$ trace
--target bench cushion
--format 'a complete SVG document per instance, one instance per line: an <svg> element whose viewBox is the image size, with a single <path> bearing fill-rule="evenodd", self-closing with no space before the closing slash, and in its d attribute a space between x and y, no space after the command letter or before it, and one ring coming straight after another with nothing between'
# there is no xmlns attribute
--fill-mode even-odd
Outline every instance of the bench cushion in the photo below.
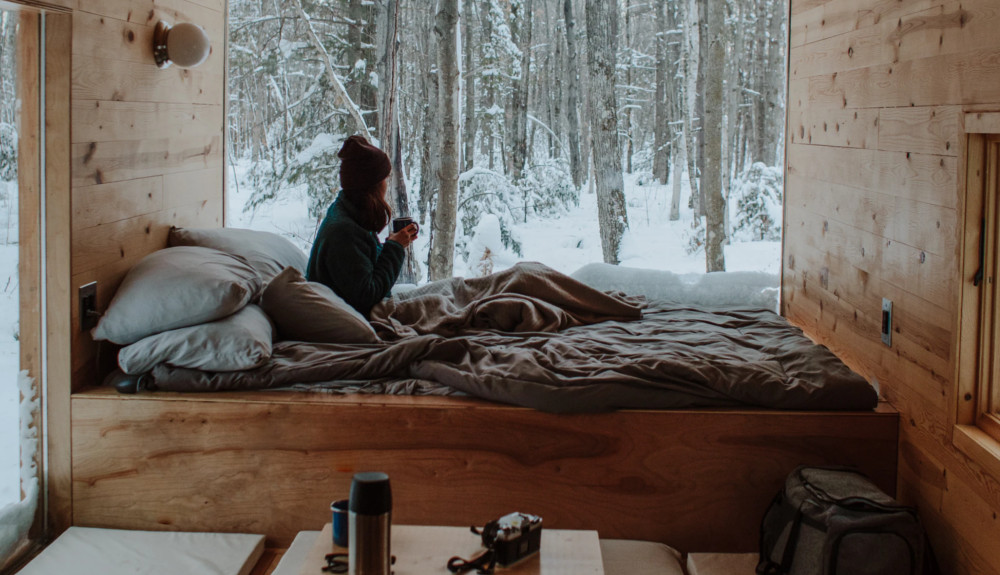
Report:
<svg viewBox="0 0 1000 575"><path fill-rule="evenodd" d="M687 567L689 575L754 575L759 556L755 553L693 553L688 555Z"/></svg>
<svg viewBox="0 0 1000 575"><path fill-rule="evenodd" d="M600 544L605 575L684 575L684 571L680 560L681 556L679 552L664 544L656 542L629 540L601 539Z"/></svg>

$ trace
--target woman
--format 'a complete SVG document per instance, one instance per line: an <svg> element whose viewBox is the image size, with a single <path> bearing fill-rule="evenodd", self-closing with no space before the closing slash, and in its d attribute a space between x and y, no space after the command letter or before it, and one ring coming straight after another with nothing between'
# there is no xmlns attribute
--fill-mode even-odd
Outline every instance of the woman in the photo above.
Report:
<svg viewBox="0 0 1000 575"><path fill-rule="evenodd" d="M373 306L388 295L402 268L405 258L405 250L417 236L417 226L412 224L395 233L391 233L383 245L377 237L390 221L391 209L385 198L388 177L391 171L391 162L386 154L370 144L361 136L355 135L346 140L338 154L341 159L340 177L341 191L329 209L317 232L306 271L307 279L325 284L367 318Z"/></svg>

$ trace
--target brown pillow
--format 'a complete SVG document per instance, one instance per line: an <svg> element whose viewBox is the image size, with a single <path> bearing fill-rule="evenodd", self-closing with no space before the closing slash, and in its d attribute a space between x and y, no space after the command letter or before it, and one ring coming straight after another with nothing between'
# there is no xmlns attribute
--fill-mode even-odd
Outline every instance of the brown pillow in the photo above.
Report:
<svg viewBox="0 0 1000 575"><path fill-rule="evenodd" d="M378 337L368 321L327 286L319 283L306 281L300 272L293 267L287 267L265 287L259 304L276 325L280 339L321 343L373 343L378 341Z"/></svg>

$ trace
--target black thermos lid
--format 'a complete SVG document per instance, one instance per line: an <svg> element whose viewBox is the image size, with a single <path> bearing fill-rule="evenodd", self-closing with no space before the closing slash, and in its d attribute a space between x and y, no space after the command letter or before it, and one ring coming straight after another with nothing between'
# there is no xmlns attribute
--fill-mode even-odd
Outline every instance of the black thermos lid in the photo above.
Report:
<svg viewBox="0 0 1000 575"><path fill-rule="evenodd" d="M379 515L390 512L392 507L392 498L388 474L380 472L362 472L354 475L350 491L349 510L355 513L365 515Z"/></svg>

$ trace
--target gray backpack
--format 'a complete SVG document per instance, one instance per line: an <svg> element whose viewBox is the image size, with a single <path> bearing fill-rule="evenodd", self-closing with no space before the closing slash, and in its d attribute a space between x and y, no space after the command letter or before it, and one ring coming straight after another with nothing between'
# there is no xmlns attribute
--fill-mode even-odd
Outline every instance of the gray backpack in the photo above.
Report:
<svg viewBox="0 0 1000 575"><path fill-rule="evenodd" d="M862 474L849 468L827 468L802 466L793 471L787 479L783 490L775 497L762 522L760 545L760 559L756 571L757 575L929 575L925 568L925 537L915 509L900 504L883 492Z"/></svg>

